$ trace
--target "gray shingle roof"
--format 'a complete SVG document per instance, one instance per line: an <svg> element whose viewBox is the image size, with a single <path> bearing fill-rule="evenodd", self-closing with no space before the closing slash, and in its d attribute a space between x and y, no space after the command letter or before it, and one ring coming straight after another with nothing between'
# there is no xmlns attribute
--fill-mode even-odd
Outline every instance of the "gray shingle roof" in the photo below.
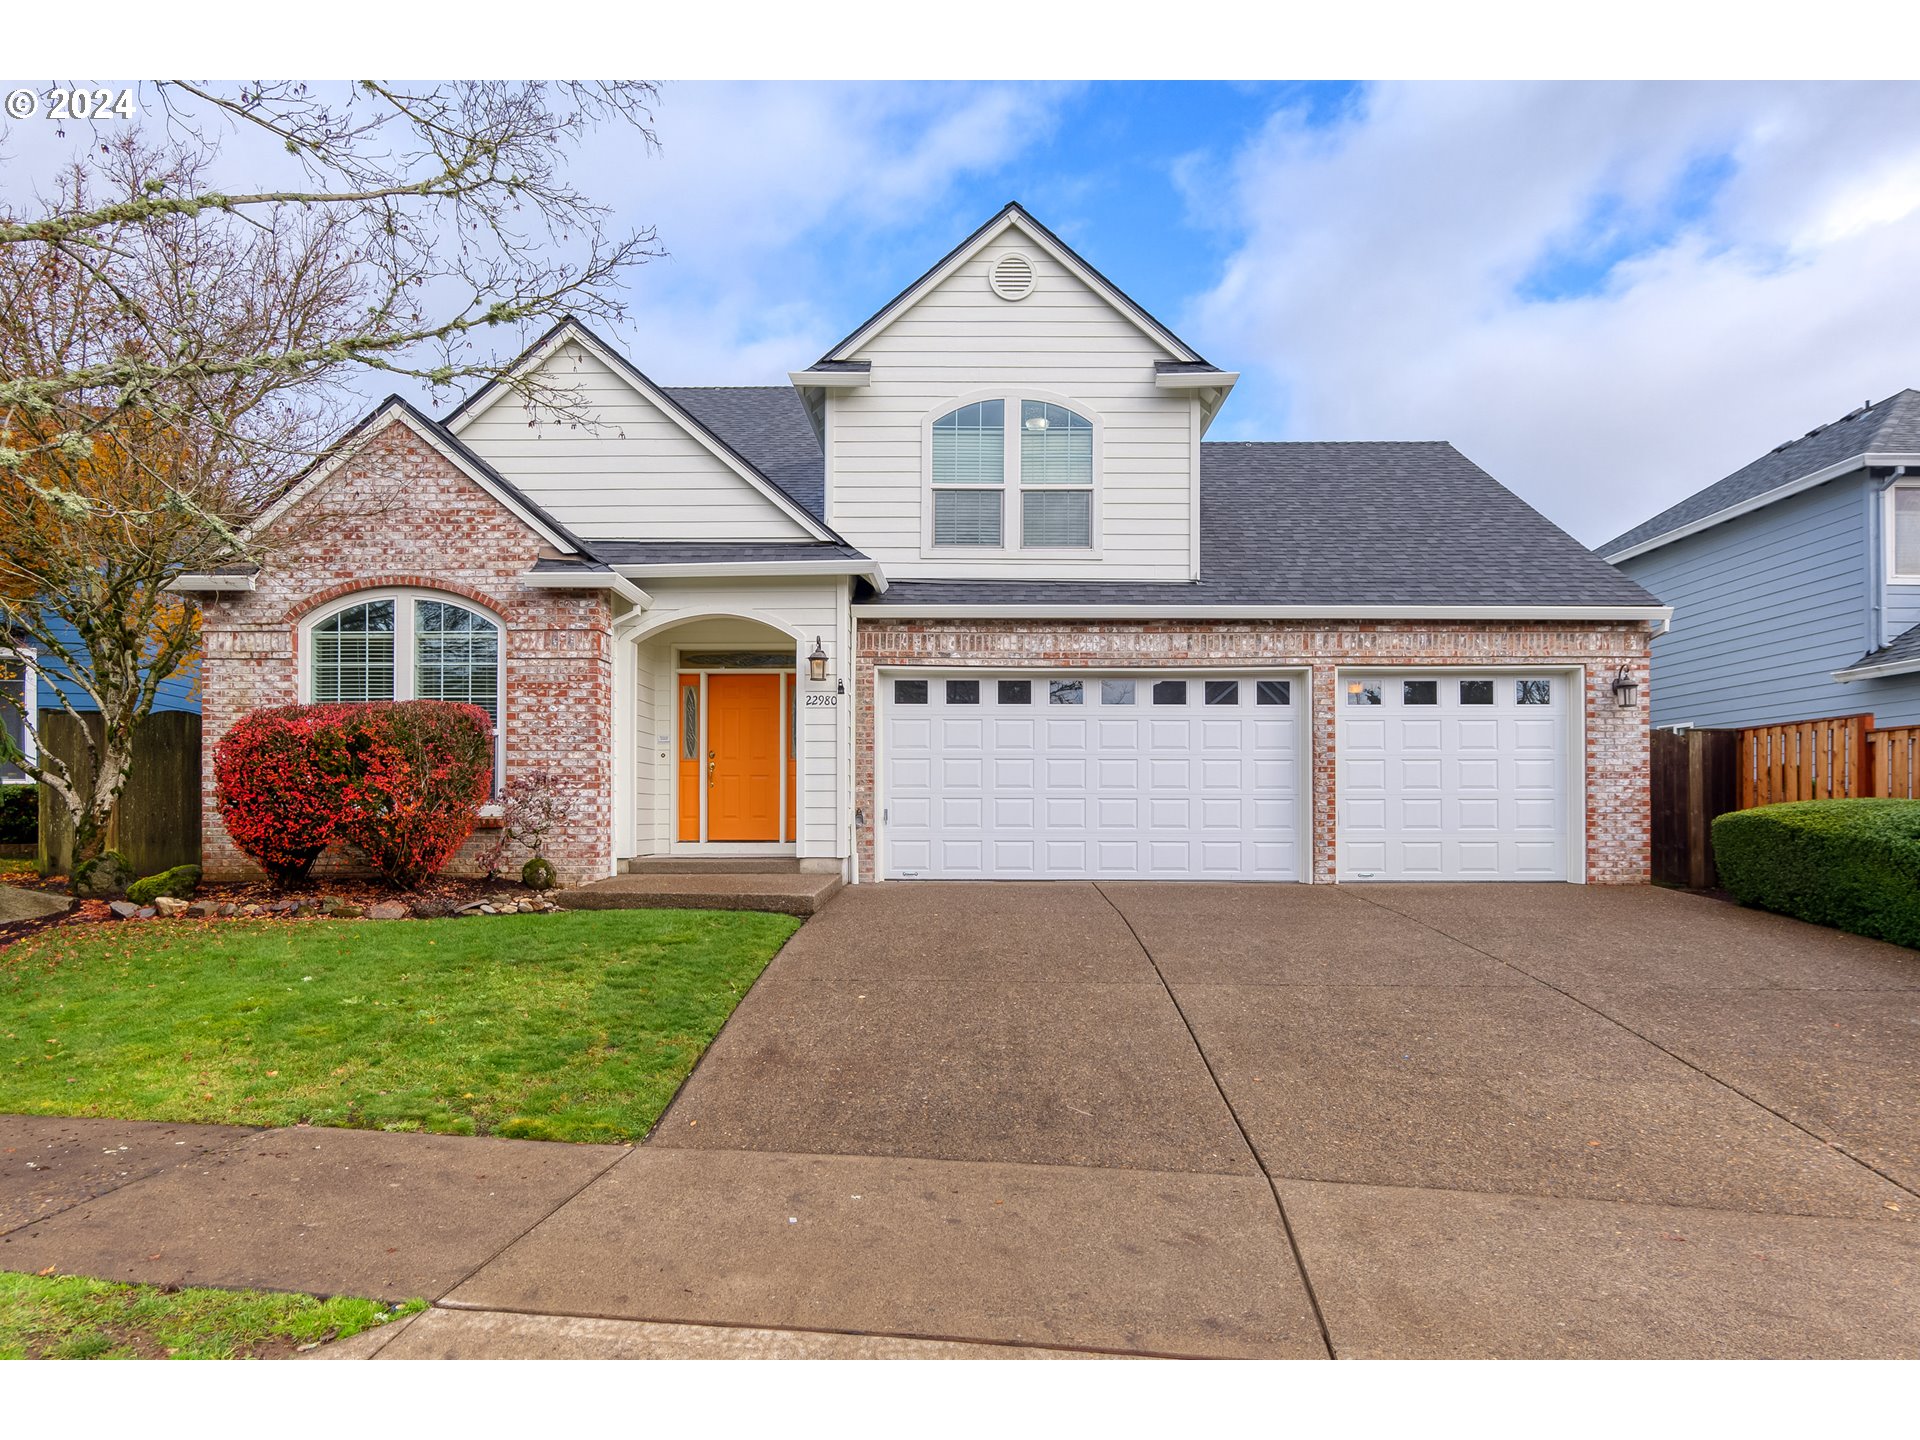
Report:
<svg viewBox="0 0 1920 1440"><path fill-rule="evenodd" d="M1202 579L1196 583L896 581L870 603L894 604L1311 605L1657 605L1649 592L1586 549L1445 442L1269 443L1202 444Z"/></svg>
<svg viewBox="0 0 1920 1440"><path fill-rule="evenodd" d="M824 524L824 472L822 451L798 392L789 386L775 387L662 387L666 393L809 514Z"/></svg>
<svg viewBox="0 0 1920 1440"><path fill-rule="evenodd" d="M1656 605L1653 595L1581 545L1445 442L1234 442L1202 444L1202 580L1194 583L1015 581L895 581L875 604L949 603L1177 605ZM797 393L789 387L674 388L666 392L816 518L824 518L821 447ZM666 547L655 542L595 540L592 555L613 564L690 563L698 546ZM711 559L860 557L850 545L715 546Z"/></svg>
<svg viewBox="0 0 1920 1440"><path fill-rule="evenodd" d="M1920 625L1915 625L1885 645L1867 652L1840 673L1863 668L1902 664L1911 664L1920 668Z"/></svg>
<svg viewBox="0 0 1920 1440"><path fill-rule="evenodd" d="M1920 392L1909 388L1875 404L1865 406L1778 447L1744 467L1595 549L1596 553L1609 556L1711 516L1863 453L1920 453Z"/></svg>

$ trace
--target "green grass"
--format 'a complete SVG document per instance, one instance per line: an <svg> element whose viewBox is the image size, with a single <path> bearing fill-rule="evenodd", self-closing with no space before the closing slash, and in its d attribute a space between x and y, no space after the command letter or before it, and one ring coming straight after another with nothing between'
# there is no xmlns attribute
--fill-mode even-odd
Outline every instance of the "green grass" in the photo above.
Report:
<svg viewBox="0 0 1920 1440"><path fill-rule="evenodd" d="M0 1090L6 1110L27 1113L270 1125L294 1123L577 1141L630 1141L645 1134L746 990L800 922L759 913L657 910L385 922L147 922L55 927L0 952Z"/></svg>
<svg viewBox="0 0 1920 1440"><path fill-rule="evenodd" d="M14 878L37 877L37 869L34 861L30 859L0 857L0 884Z"/></svg>
<svg viewBox="0 0 1920 1440"><path fill-rule="evenodd" d="M0 1271L0 1359L176 1358L181 1359L227 1359L296 1353L300 1346L342 1339L426 1307L419 1299L393 1307L377 1301L343 1297L324 1299L306 1295L194 1288L174 1290L67 1276L41 1276Z"/></svg>

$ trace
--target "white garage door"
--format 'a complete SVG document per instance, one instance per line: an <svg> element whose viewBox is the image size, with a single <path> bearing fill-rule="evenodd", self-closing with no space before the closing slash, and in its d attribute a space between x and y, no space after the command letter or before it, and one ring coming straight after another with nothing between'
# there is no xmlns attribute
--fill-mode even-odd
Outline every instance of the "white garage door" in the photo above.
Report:
<svg viewBox="0 0 1920 1440"><path fill-rule="evenodd" d="M1296 715L1306 699L1300 680L1270 676L1065 675L1028 674L882 677L884 875L889 878L1016 878L1297 879L1301 870L1297 839L1300 786Z"/></svg>
<svg viewBox="0 0 1920 1440"><path fill-rule="evenodd" d="M1570 878L1570 716L1578 700L1568 675L1494 670L1483 673L1341 672L1337 692L1338 877L1342 879L1445 880L1565 880Z"/></svg>

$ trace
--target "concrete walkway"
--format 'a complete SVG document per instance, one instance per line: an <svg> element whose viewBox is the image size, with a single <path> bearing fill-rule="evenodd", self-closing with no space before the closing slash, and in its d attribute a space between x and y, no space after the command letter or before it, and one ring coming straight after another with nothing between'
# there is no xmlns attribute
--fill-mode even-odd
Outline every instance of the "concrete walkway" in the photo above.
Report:
<svg viewBox="0 0 1920 1440"><path fill-rule="evenodd" d="M238 1132L100 1122L0 1119L0 1268L434 1298L434 1312L358 1343L382 1355L997 1354L1303 1356L1920 1356L1920 955L1683 894L1579 887L892 886L850 888L799 933L748 996L645 1146L634 1149L317 1130Z"/></svg>

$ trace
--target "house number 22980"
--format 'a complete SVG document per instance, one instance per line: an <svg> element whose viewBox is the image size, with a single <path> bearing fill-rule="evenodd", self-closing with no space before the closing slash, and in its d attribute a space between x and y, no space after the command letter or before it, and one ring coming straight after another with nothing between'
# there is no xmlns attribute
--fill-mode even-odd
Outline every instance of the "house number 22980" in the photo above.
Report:
<svg viewBox="0 0 1920 1440"><path fill-rule="evenodd" d="M809 708L820 707L834 707L837 702L837 695L830 693L811 693L804 696L805 705Z"/></svg>

